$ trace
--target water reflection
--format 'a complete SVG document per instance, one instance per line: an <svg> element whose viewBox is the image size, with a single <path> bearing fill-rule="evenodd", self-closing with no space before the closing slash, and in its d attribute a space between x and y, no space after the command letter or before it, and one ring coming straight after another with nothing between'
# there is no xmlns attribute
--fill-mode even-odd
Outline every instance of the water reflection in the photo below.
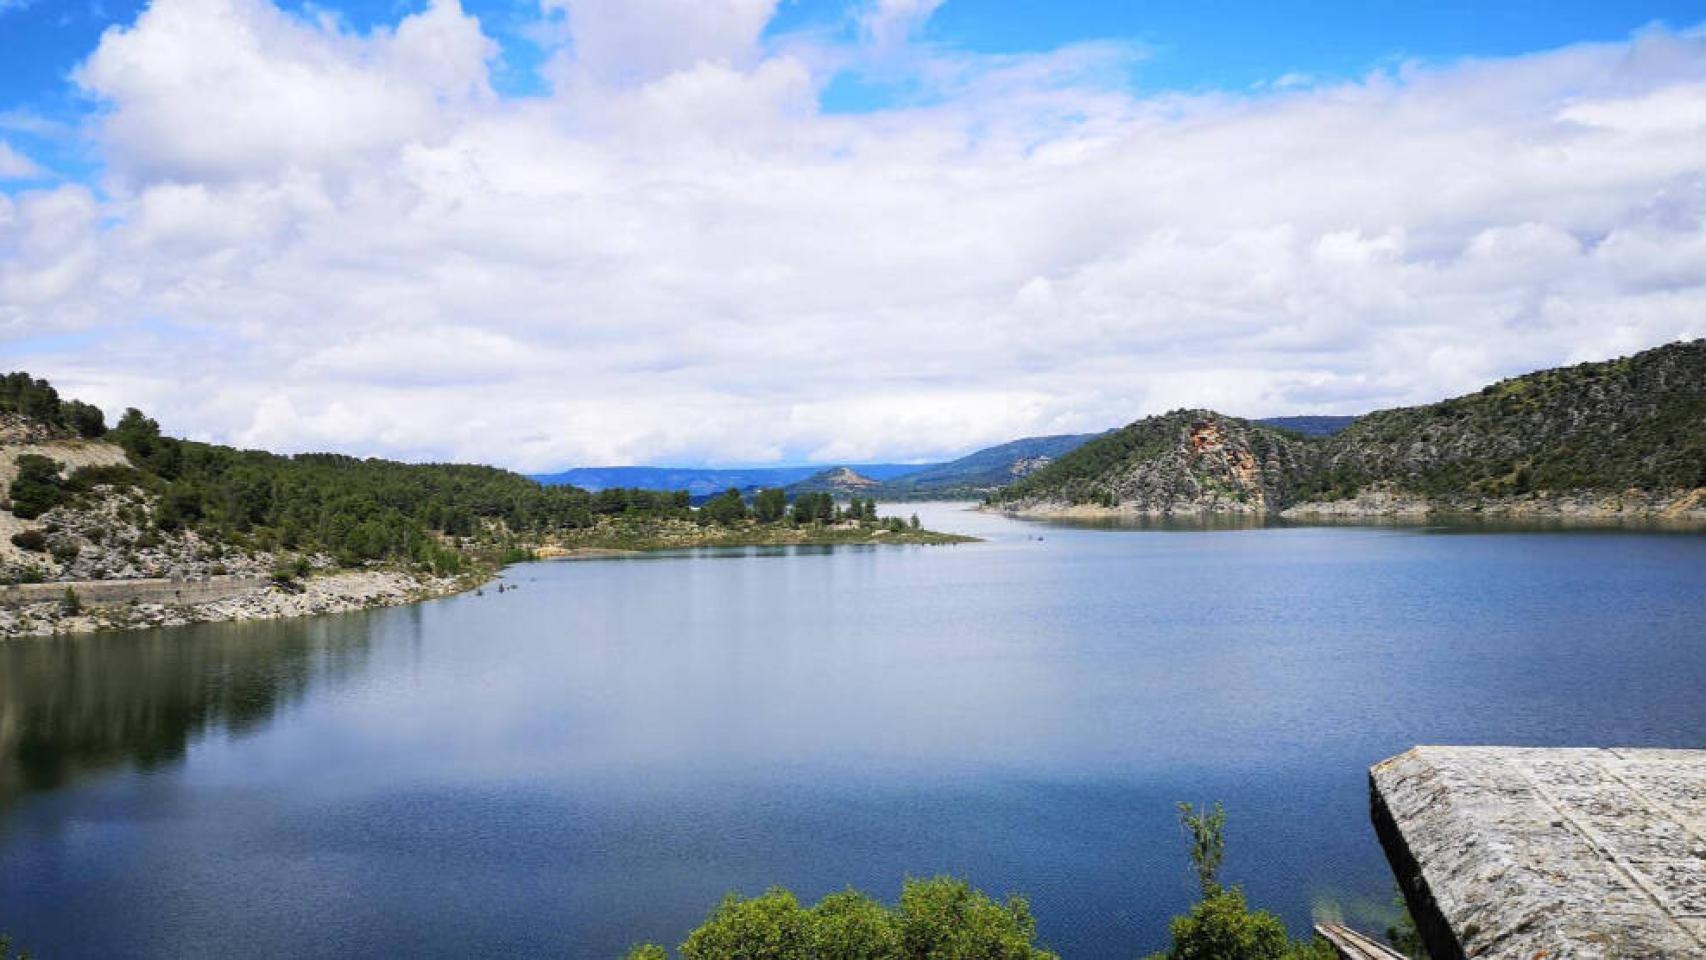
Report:
<svg viewBox="0 0 1706 960"><path fill-rule="evenodd" d="M149 769L181 761L190 743L213 730L241 736L263 729L281 709L300 700L317 684L341 679L365 668L369 641L364 614L311 620L202 625L175 629L87 635L0 644L0 810L10 806L26 793L59 788L89 774L117 768Z"/></svg>

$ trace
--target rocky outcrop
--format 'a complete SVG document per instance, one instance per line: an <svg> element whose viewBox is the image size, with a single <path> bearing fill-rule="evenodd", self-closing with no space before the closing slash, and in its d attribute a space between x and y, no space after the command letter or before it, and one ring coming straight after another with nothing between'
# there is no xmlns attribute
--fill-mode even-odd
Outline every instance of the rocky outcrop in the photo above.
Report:
<svg viewBox="0 0 1706 960"><path fill-rule="evenodd" d="M71 592L78 597L74 607L61 598L19 601L0 593L0 640L108 630L181 625L206 622L272 619L326 614L402 604L450 594L477 586L483 578L477 574L458 577L438 577L391 569L371 569L327 573L287 583L247 578L224 578L214 581L98 581L94 584L67 582L36 586Z"/></svg>
<svg viewBox="0 0 1706 960"><path fill-rule="evenodd" d="M1706 339L1669 345L1620 360L1538 372L1489 386L1480 392L1433 405L1373 412L1331 436L1303 436L1203 410L1180 411L1141 420L1090 442L1000 491L990 501L996 508L1026 516L1154 516L1240 514L1306 519L1368 517L1409 518L1461 514L1517 519L1706 523Z"/></svg>
<svg viewBox="0 0 1706 960"><path fill-rule="evenodd" d="M1021 515L1045 516L1069 513L1149 516L1223 514L1261 514L1279 510L1288 502L1292 490L1312 467L1315 451L1307 442L1264 427L1206 410L1183 410L1139 421L1080 448L1008 489L1002 497L1003 508Z"/></svg>
<svg viewBox="0 0 1706 960"><path fill-rule="evenodd" d="M790 495L801 493L823 493L855 495L863 496L881 486L880 482L860 474L849 467L843 466L824 470L785 488Z"/></svg>

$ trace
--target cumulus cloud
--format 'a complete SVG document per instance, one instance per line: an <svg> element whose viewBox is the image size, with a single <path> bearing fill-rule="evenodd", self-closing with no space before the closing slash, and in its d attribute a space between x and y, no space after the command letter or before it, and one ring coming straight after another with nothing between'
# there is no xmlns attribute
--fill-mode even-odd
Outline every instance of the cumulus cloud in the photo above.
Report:
<svg viewBox="0 0 1706 960"><path fill-rule="evenodd" d="M854 7L861 36L840 47L815 36L765 37L775 0L548 0L540 34L553 51L548 95L499 99L487 82L496 47L453 0L368 34L282 12L265 0L157 0L133 25L107 33L75 78L102 106L93 131L108 171L100 193L72 184L0 197L0 338L31 351L31 366L98 402L143 404L180 432L249 445L482 460L535 470L582 462L927 459L1031 433L1100 429L1172 407L1204 404L1242 415L1353 411L1438 398L1526 368L1610 356L1706 330L1706 36L1664 32L1516 58L1394 67L1353 82L1274 83L1246 93L1143 95L1119 81L1129 48L1091 43L1032 55L980 56L917 43L931 0L877 0ZM825 114L816 101L834 72L866 61L909 72L909 103L859 114Z"/></svg>
<svg viewBox="0 0 1706 960"><path fill-rule="evenodd" d="M92 56L75 71L75 82L109 107L99 131L114 171L139 180L211 180L278 174L294 169L331 172L352 163L381 163L384 151L442 136L474 104L490 100L485 63L497 50L455 0L434 0L425 11L404 18L395 29L364 36L347 35L330 22L304 22L277 9L269 0L171 0L147 6L131 28L108 31Z"/></svg>

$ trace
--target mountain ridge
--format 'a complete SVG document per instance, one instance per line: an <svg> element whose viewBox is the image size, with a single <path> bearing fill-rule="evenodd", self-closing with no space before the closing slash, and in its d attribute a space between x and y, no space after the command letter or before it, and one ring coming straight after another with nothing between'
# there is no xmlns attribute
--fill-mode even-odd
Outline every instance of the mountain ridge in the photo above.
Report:
<svg viewBox="0 0 1706 960"><path fill-rule="evenodd" d="M1310 437L1208 410L1180 410L1136 421L1076 449L1048 467L991 495L992 507L1029 516L1147 516L1237 514L1292 516L1415 516L1455 511L1510 516L1706 518L1706 339L1677 342L1615 360L1542 370L1490 384L1479 392L1430 404L1372 412L1330 436Z"/></svg>

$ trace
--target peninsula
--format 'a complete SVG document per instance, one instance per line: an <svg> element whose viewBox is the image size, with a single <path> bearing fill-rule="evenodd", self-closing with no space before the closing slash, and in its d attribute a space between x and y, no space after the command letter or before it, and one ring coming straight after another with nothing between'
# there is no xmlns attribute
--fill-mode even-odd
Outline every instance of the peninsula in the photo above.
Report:
<svg viewBox="0 0 1706 960"><path fill-rule="evenodd" d="M872 499L765 489L747 499L733 489L695 508L688 492L611 488L594 493L572 486L548 486L509 471L485 466L405 463L328 454L286 456L173 438L134 408L109 429L101 411L88 404L62 398L48 382L17 372L0 378L0 631L0 638L209 621L296 616L406 603L478 587L510 562L546 557L681 548L825 544L948 544L972 539L921 529L915 518L881 517Z"/></svg>

